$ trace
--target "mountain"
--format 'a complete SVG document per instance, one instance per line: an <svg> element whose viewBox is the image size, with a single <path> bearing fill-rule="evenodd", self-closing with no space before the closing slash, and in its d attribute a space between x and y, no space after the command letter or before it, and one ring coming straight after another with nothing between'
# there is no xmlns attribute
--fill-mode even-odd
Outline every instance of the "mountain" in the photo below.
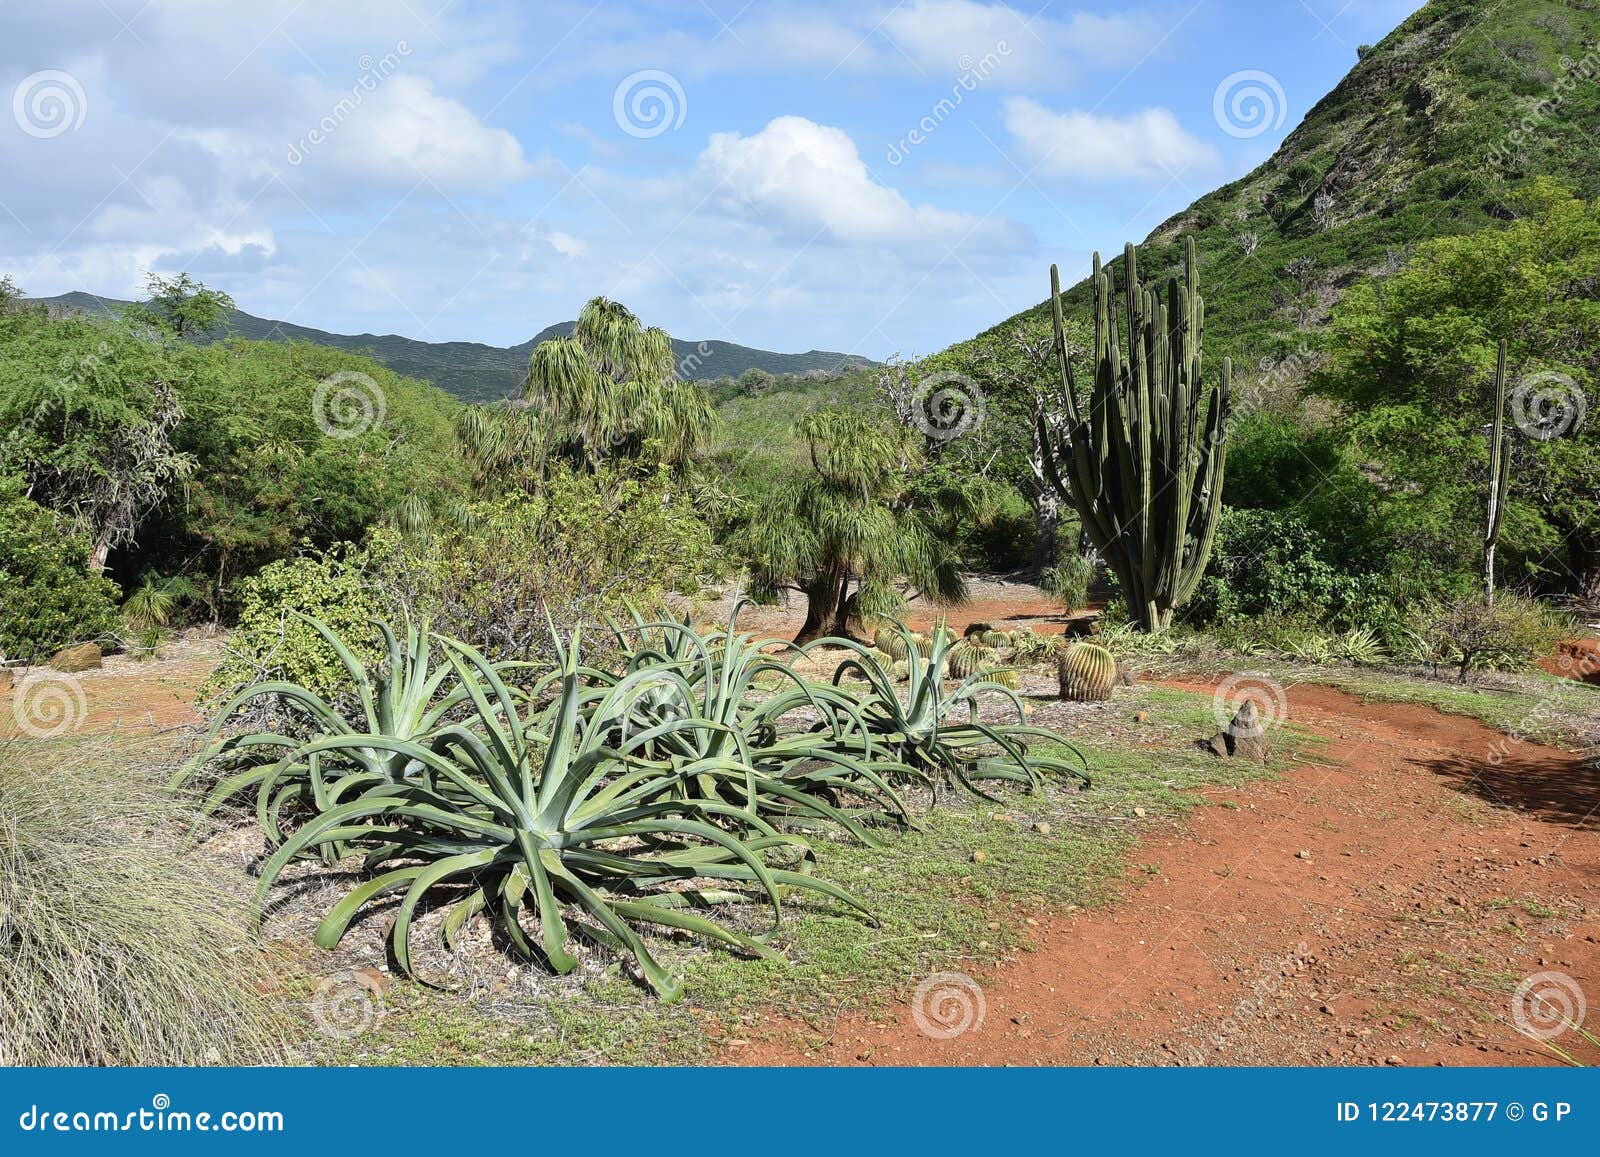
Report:
<svg viewBox="0 0 1600 1157"><path fill-rule="evenodd" d="M367 354L397 373L429 382L466 401L483 402L501 399L519 388L532 348L545 339L570 333L575 322L552 325L519 346L499 347L469 342L432 343L393 335L343 335L258 317L235 309L229 318L227 330L207 335L204 341L233 336L254 340L299 340ZM777 353L720 341L689 342L673 339L674 354L681 376L695 381L737 376L754 367L776 375L830 374L849 367L876 364L859 356L813 350L800 354ZM73 292L33 301L64 311L103 314L117 313L129 302Z"/></svg>
<svg viewBox="0 0 1600 1157"><path fill-rule="evenodd" d="M1304 119L1268 161L1241 179L1212 192L1156 228L1140 247L1141 272L1148 277L1178 270L1183 236L1195 236L1206 303L1206 355L1213 366L1226 354L1248 373L1268 369L1259 359L1292 357L1307 330L1315 330L1349 284L1396 268L1416 243L1439 236L1467 234L1514 215L1518 194L1540 175L1553 176L1589 200L1600 195L1600 9L1594 0L1432 0L1377 45L1362 48L1357 65ZM1087 270L1063 269L1063 280L1085 277L1062 295L1066 314L1088 320L1093 303ZM1019 322L1049 324L1049 299L971 340L992 340ZM1046 259L1037 270L1041 288L1048 288ZM1120 285L1121 253L1113 261Z"/></svg>

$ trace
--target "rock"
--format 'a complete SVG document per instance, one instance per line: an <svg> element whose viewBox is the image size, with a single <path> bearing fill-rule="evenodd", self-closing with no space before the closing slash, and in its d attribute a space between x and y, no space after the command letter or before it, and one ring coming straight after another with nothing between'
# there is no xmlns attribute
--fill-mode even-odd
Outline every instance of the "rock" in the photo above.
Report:
<svg viewBox="0 0 1600 1157"><path fill-rule="evenodd" d="M980 864L987 861L987 854L982 850L971 852L971 862Z"/></svg>
<svg viewBox="0 0 1600 1157"><path fill-rule="evenodd" d="M1308 861L1312 859L1311 853L1307 850L1302 849L1295 854L1297 858Z"/></svg>
<svg viewBox="0 0 1600 1157"><path fill-rule="evenodd" d="M1261 719L1260 709L1254 700L1245 700L1226 729L1207 740L1197 741L1197 746L1220 757L1244 758L1259 763L1266 762L1267 748L1265 737L1265 725Z"/></svg>
<svg viewBox="0 0 1600 1157"><path fill-rule="evenodd" d="M1141 807L1136 807L1132 810L1135 817L1144 818L1147 813L1145 808Z"/></svg>
<svg viewBox="0 0 1600 1157"><path fill-rule="evenodd" d="M1123 687L1133 687L1139 678L1138 672L1134 669L1130 660L1119 660L1116 665L1117 684Z"/></svg>
<svg viewBox="0 0 1600 1157"><path fill-rule="evenodd" d="M1148 712L1142 711L1134 713L1133 720L1136 723L1144 723L1148 721Z"/></svg>
<svg viewBox="0 0 1600 1157"><path fill-rule="evenodd" d="M7 667L0 667L0 690L5 690L12 686L14 679L12 669Z"/></svg>
<svg viewBox="0 0 1600 1157"><path fill-rule="evenodd" d="M1032 827L1035 832L1044 835L1049 835L1052 830L1051 825L1047 822L1040 821L1033 824Z"/></svg>
<svg viewBox="0 0 1600 1157"><path fill-rule="evenodd" d="M50 658L47 665L54 670L67 673L75 673L102 667L102 658L100 646L96 643L85 643L64 648Z"/></svg>
<svg viewBox="0 0 1600 1157"><path fill-rule="evenodd" d="M1063 635L1068 638L1079 638L1095 636L1100 633L1100 626L1097 615L1069 619L1063 630Z"/></svg>

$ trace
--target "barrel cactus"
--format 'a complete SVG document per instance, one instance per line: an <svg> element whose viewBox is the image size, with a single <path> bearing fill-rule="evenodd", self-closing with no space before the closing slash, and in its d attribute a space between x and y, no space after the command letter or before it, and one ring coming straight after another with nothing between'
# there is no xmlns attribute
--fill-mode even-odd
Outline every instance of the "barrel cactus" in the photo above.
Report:
<svg viewBox="0 0 1600 1157"><path fill-rule="evenodd" d="M1061 698L1077 701L1099 701L1109 699L1118 679L1116 662L1111 653L1098 645L1080 642L1073 645L1058 659L1058 672Z"/></svg>
<svg viewBox="0 0 1600 1157"><path fill-rule="evenodd" d="M905 636L899 631L889 628L879 627L874 636L874 646L880 651L888 655L892 661L904 660L908 652L908 646Z"/></svg>
<svg viewBox="0 0 1600 1157"><path fill-rule="evenodd" d="M1016 669L1012 667L985 667L980 670L980 677L985 680L1014 691L1020 689L1020 678Z"/></svg>
<svg viewBox="0 0 1600 1157"><path fill-rule="evenodd" d="M984 645L992 648L1007 647L1011 645L1012 639L1006 632L998 630L988 630L982 634L981 640Z"/></svg>
<svg viewBox="0 0 1600 1157"><path fill-rule="evenodd" d="M993 650L969 638L953 644L948 653L947 668L949 676L956 679L965 679L977 673L995 660L996 656Z"/></svg>
<svg viewBox="0 0 1600 1157"><path fill-rule="evenodd" d="M903 682L907 680L909 676L909 663L904 660L900 660L893 663L890 673L892 679L897 682Z"/></svg>

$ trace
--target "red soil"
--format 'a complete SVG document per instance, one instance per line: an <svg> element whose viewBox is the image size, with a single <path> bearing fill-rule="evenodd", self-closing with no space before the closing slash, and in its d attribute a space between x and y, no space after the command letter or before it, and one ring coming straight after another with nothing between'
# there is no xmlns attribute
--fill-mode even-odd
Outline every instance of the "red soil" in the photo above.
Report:
<svg viewBox="0 0 1600 1157"><path fill-rule="evenodd" d="M786 1023L769 1024L766 1038L727 1051L724 1060L744 1064L1542 1064L1556 1058L1513 1026L1512 988L1534 973L1563 972L1590 997L1589 1031L1600 1029L1600 772L1567 753L1511 740L1475 722L1413 706L1367 704L1328 688L1303 684L1287 692L1291 719L1331 739L1326 763L1302 766L1282 780L1208 793L1221 807L1200 810L1182 831L1158 831L1133 856L1153 868L1107 909L1041 918L1032 945L980 979L987 1007L981 1025L946 1040L920 1033L908 1001L879 1021L843 1018L822 1048L806 1049L817 1034ZM1553 1042L1593 1065L1600 1053L1568 1031Z"/></svg>
<svg viewBox="0 0 1600 1157"><path fill-rule="evenodd" d="M1600 685L1600 639L1588 638L1563 641L1558 647L1555 655L1548 659L1541 660L1539 665L1547 672L1592 684Z"/></svg>

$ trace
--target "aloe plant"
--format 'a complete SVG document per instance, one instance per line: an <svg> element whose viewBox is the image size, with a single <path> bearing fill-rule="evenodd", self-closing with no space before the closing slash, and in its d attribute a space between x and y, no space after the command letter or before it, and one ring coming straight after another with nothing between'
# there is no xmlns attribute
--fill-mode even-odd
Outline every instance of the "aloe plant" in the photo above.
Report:
<svg viewBox="0 0 1600 1157"><path fill-rule="evenodd" d="M986 780L1010 781L1034 788L1042 787L1045 773L1063 774L1088 784L1087 761L1079 750L1052 732L1026 724L1026 712L1018 693L989 679L980 672L947 687L943 675L951 640L949 632L937 631L932 634L927 658L908 646L905 699L900 698L893 679L863 646L845 639L821 639L807 648L825 645L854 652L837 666L832 680L836 686L855 676L867 686L860 715L870 733L899 763L924 779L951 779L983 796L976 783ZM990 723L981 718L981 706L992 699L1016 711L1016 723ZM1074 758L1067 760L1039 755L1029 748L1038 741L1061 746Z"/></svg>
<svg viewBox="0 0 1600 1157"><path fill-rule="evenodd" d="M647 983L664 999L676 999L682 987L652 956L636 926L658 925L689 932L758 957L777 956L762 940L701 914L733 902L763 900L772 908L774 928L781 916L780 889L792 887L823 894L866 913L866 907L839 887L808 874L813 854L805 840L783 833L749 809L681 791L694 776L749 777L754 770L733 758L657 759L643 755L657 740L713 726L703 719L681 718L644 728L613 745L614 726L647 683L676 677L647 667L619 679L594 700L580 673L578 638L559 648L559 693L539 712L507 686L493 664L464 642L441 640L471 705L471 719L442 727L424 742L373 734L336 733L307 744L307 755L375 748L414 763L428 774L376 784L325 809L288 838L263 867L257 898L258 909L290 860L325 845L366 850L367 879L331 908L315 935L322 947L335 947L359 912L381 895L402 893L391 932L392 950L401 970L414 975L409 939L418 906L434 890L455 884L466 890L449 905L442 931L450 944L467 919L483 911L496 915L511 945L526 957L542 956L558 972L577 966L570 944L574 931L634 957ZM537 944L522 924L525 910L538 923ZM588 919L569 923L569 906Z"/></svg>
<svg viewBox="0 0 1600 1157"><path fill-rule="evenodd" d="M853 697L802 678L779 654L798 650L793 644L737 631L738 602L725 629L702 635L685 621L636 619L634 632L653 646L630 655L628 671L652 670L677 676L652 687L627 707L630 716L615 722L618 728L656 726L670 718L691 716L711 726L663 734L655 743L655 754L683 759L736 758L752 767L755 777L743 781L724 776L698 776L686 786L715 798L734 800L768 818L806 824L816 819L835 822L866 844L879 842L862 824L876 821L912 826L909 810L884 773L895 769L876 765L871 740ZM802 711L820 720L813 725L796 722ZM865 743L840 742L852 733Z"/></svg>
<svg viewBox="0 0 1600 1157"><path fill-rule="evenodd" d="M291 682L266 681L247 688L221 707L198 754L184 764L169 786L175 789L185 786L213 762L244 762L244 769L218 779L203 800L203 810L213 812L235 796L254 791L259 822L273 843L281 841L281 818L286 808L300 804L319 809L353 790L372 784L399 783L424 768L391 746L351 744L331 749L314 749L314 740L273 732L255 732L222 739L222 732L248 706L268 696L301 710L314 737L364 735L411 742L425 741L468 696L463 688L444 689L453 668L435 663L428 635L419 625L407 621L402 636L385 622L372 623L383 640L386 661L378 672L370 671L338 634L318 618L302 616L328 642L349 677L350 717L307 688ZM282 752L276 760L266 756L273 749ZM501 664L501 672L517 665Z"/></svg>

